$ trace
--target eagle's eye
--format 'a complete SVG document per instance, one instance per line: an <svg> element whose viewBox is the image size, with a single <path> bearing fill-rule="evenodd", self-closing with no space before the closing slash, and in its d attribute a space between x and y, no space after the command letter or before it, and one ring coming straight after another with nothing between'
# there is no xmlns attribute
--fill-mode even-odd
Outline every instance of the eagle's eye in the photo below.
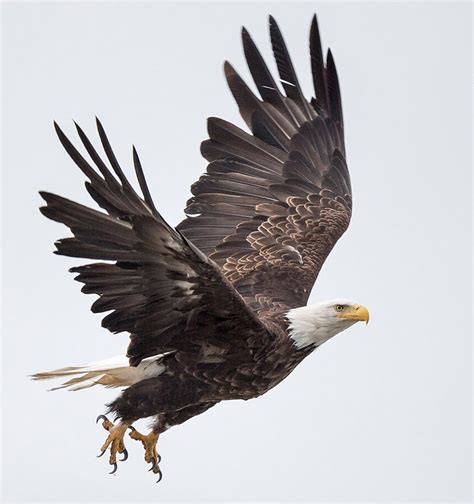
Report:
<svg viewBox="0 0 474 504"><path fill-rule="evenodd" d="M341 305L339 304L335 306L335 308L337 312L341 312L344 308L344 305Z"/></svg>

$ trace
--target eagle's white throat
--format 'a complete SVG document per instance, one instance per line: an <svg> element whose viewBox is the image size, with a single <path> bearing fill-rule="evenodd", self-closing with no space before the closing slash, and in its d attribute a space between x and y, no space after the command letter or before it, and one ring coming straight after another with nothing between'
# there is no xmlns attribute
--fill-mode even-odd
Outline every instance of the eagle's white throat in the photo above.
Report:
<svg viewBox="0 0 474 504"><path fill-rule="evenodd" d="M286 315L289 322L288 330L290 338L294 341L295 346L299 349L309 346L318 346L354 324L357 320L338 317L337 306L353 306L354 302L346 300L332 300L319 303L309 306L304 306L289 310Z"/></svg>

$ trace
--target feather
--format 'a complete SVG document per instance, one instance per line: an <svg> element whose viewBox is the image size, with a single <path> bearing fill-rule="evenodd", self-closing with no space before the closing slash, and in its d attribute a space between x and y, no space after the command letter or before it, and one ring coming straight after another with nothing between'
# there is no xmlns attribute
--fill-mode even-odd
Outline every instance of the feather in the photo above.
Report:
<svg viewBox="0 0 474 504"><path fill-rule="evenodd" d="M247 30L242 27L242 41L245 55L250 72L263 100L273 105L278 109L283 110L288 116L294 127L298 127L301 125L288 106L284 99L282 94L279 89L259 51Z"/></svg>
<svg viewBox="0 0 474 504"><path fill-rule="evenodd" d="M153 211L155 215L159 215L157 211L150 193L143 171L135 146L131 149L133 150L133 159L136 175L145 200L147 204Z"/></svg>
<svg viewBox="0 0 474 504"><path fill-rule="evenodd" d="M278 149L245 132L231 123L215 117L208 118L208 131L210 139L224 145L230 146L246 150L250 155L267 157L278 163L282 163L286 156Z"/></svg>
<svg viewBox="0 0 474 504"><path fill-rule="evenodd" d="M330 50L328 50L327 59L327 80L328 92L331 115L334 120L340 122L342 128L343 122L342 107L340 91L338 77L336 68L332 54Z"/></svg>
<svg viewBox="0 0 474 504"><path fill-rule="evenodd" d="M280 30L274 18L269 16L270 34L273 50L279 73L282 84L288 97L293 99L299 104L304 111L307 119L314 117L314 113L310 109L308 103L303 94L289 55L287 48Z"/></svg>
<svg viewBox="0 0 474 504"><path fill-rule="evenodd" d="M326 112L330 112L326 79L323 56L322 53L322 48L318 23L316 15L314 15L311 26L310 35L310 46L311 64L314 88L316 97L316 99L320 105Z"/></svg>

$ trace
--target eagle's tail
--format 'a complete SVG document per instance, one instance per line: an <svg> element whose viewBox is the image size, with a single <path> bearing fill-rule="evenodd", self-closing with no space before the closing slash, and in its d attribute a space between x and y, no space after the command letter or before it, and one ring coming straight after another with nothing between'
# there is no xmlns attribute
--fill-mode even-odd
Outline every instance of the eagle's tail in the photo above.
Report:
<svg viewBox="0 0 474 504"><path fill-rule="evenodd" d="M159 355L142 361L138 366L134 367L129 365L129 360L124 356L119 356L82 366L73 366L57 369L52 371L40 372L34 374L30 377L35 380L70 377L69 379L59 386L53 388L50 390L56 390L64 388L75 391L91 387L95 385L102 385L106 387L116 387L129 386L143 379L158 375L163 371L163 367L157 362L163 356Z"/></svg>

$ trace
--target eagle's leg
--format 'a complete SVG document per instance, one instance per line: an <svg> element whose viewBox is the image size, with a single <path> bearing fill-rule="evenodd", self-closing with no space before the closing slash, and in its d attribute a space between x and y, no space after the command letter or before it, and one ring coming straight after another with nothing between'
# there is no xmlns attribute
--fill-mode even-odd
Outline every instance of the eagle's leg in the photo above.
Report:
<svg viewBox="0 0 474 504"><path fill-rule="evenodd" d="M159 462L161 461L161 457L158 453L156 448L159 436L159 433L154 430L150 431L147 435L142 434L135 429L134 427L130 426L132 432L129 434L131 438L137 440L141 442L145 450L145 462L153 464L149 470L159 475L158 483L161 479L162 475L161 471L159 467Z"/></svg>
<svg viewBox="0 0 474 504"><path fill-rule="evenodd" d="M121 395L108 405L108 410L122 420L122 425L130 426L137 419L155 416L157 420L153 425L151 434L143 435L132 428L131 438L141 441L145 449L145 461L154 463L151 470L159 476L158 482L162 478L156 446L159 436L170 427L184 422L188 419L205 411L216 403L210 400L205 401L204 397L208 397L212 392L211 387L191 378L183 380L180 376L175 376L167 374L163 374L159 376L142 380L132 385L123 391Z"/></svg>
<svg viewBox="0 0 474 504"><path fill-rule="evenodd" d="M141 441L145 450L145 461L153 464L149 470L159 475L157 482L161 481L162 477L162 473L159 466L162 457L158 454L156 446L160 435L172 426L182 423L192 417L204 412L215 404L215 402L209 402L185 407L175 411L171 411L157 415L151 431L147 435L143 435L134 428L130 427L131 431L130 438Z"/></svg>
<svg viewBox="0 0 474 504"><path fill-rule="evenodd" d="M109 434L101 448L101 452L97 457L101 457L110 446L109 464L114 466L110 474L114 474L117 469L117 453L123 454L123 458L119 461L125 461L128 457L128 452L125 447L123 439L125 433L131 422L121 422L115 425L103 415L100 415L96 421L103 420L102 425L109 433Z"/></svg>

